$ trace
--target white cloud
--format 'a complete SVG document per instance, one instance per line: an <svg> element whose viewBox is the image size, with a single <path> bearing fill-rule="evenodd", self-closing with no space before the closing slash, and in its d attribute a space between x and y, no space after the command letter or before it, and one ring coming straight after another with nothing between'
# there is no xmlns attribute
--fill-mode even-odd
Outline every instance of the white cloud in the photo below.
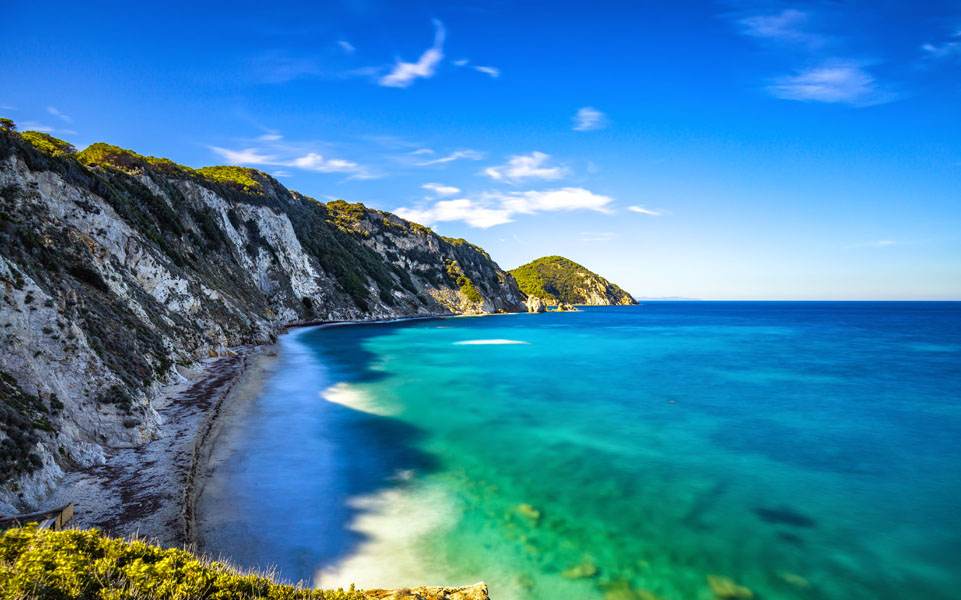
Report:
<svg viewBox="0 0 961 600"><path fill-rule="evenodd" d="M352 161L337 158L327 159L315 152L308 152L301 156L284 157L273 154L266 154L262 149L250 148L235 150L214 146L209 147L230 164L244 166L269 166L292 167L309 171L328 173L349 173L355 178L366 178L371 176L364 167ZM277 147L276 149L289 156L296 148Z"/></svg>
<svg viewBox="0 0 961 600"><path fill-rule="evenodd" d="M276 165L281 163L276 162L276 157L262 154L260 150L254 148L250 148L241 150L232 150L225 148L210 145L210 149L224 158L227 162L237 165Z"/></svg>
<svg viewBox="0 0 961 600"><path fill-rule="evenodd" d="M500 75L500 71L498 68L487 66L474 66L473 68L478 71L489 75L493 78L498 78Z"/></svg>
<svg viewBox="0 0 961 600"><path fill-rule="evenodd" d="M528 155L515 155L510 158L507 164L485 169L484 173L495 180L515 182L527 179L537 179L552 180L561 178L568 174L568 168L561 166L548 167L544 165L551 157L544 153L535 151Z"/></svg>
<svg viewBox="0 0 961 600"><path fill-rule="evenodd" d="M438 201L428 206L416 208L401 207L395 211L401 217L428 225L446 221L463 221L474 227L487 228L497 225L512 222L516 214L532 214L543 212L590 210L607 214L612 212L608 205L613 202L612 198L594 193L582 188L568 187L554 190L517 192L486 192L475 198L466 198Z"/></svg>
<svg viewBox="0 0 961 600"><path fill-rule="evenodd" d="M380 78L379 82L381 86L402 88L410 86L417 78L430 78L435 74L437 66L444 57L442 48L446 34L443 24L434 18L433 22L436 28L434 45L423 53L416 63L411 63L398 60L389 74Z"/></svg>
<svg viewBox="0 0 961 600"><path fill-rule="evenodd" d="M610 197L597 194L583 188L571 187L567 187L558 189L545 191L514 192L507 194L491 194L487 197L496 198L501 201L502 205L517 213L532 214L536 212L552 211L590 210L606 213L612 212L608 206L614 200Z"/></svg>
<svg viewBox="0 0 961 600"><path fill-rule="evenodd" d="M439 196L449 196L458 194L461 190L456 187L435 183L427 183L420 186L424 189L430 190Z"/></svg>
<svg viewBox="0 0 961 600"><path fill-rule="evenodd" d="M663 213L645 208L646 207L636 205L632 205L626 209L636 213L649 215L654 216L661 216Z"/></svg>
<svg viewBox="0 0 961 600"><path fill-rule="evenodd" d="M448 221L463 221L472 226L485 229L493 226L512 222L511 211L504 209L484 207L471 200L465 199L438 201L433 206L421 209L398 208L395 212L398 216L416 222L430 224Z"/></svg>
<svg viewBox="0 0 961 600"><path fill-rule="evenodd" d="M613 232L582 232L580 235L580 241L587 242L603 242L610 241L616 238L617 234Z"/></svg>
<svg viewBox="0 0 961 600"><path fill-rule="evenodd" d="M476 160L483 158L483 153L473 150L468 149L466 150L456 151L447 156L425 162L417 163L417 166L426 166L446 163L461 159Z"/></svg>
<svg viewBox="0 0 961 600"><path fill-rule="evenodd" d="M460 59L453 62L454 65L460 67L466 66L469 62L469 59Z"/></svg>
<svg viewBox="0 0 961 600"><path fill-rule="evenodd" d="M774 84L767 87L768 91L776 97L783 99L832 103L845 103L857 106L864 106L882 103L894 99L892 94L879 90L875 78L857 65L849 63L835 63L806 70L792 76L781 78Z"/></svg>
<svg viewBox="0 0 961 600"><path fill-rule="evenodd" d="M294 159L285 165L312 171L323 172L335 172L356 173L360 171L360 166L356 163L351 161L340 159L324 159L321 155L311 152L304 156Z"/></svg>
<svg viewBox="0 0 961 600"><path fill-rule="evenodd" d="M267 133L257 137L258 141L276 141L282 139L282 135L275 133Z"/></svg>
<svg viewBox="0 0 961 600"><path fill-rule="evenodd" d="M420 155L424 154L431 155L435 154L435 151L429 148L421 148L410 152L410 154L416 155Z"/></svg>
<svg viewBox="0 0 961 600"><path fill-rule="evenodd" d="M345 40L338 40L336 43L343 49L345 53L349 54L353 54L357 49L349 42Z"/></svg>
<svg viewBox="0 0 961 600"><path fill-rule="evenodd" d="M604 113L592 107L588 106L579 109L573 118L575 131L585 131L601 129L608 125L608 119Z"/></svg>
<svg viewBox="0 0 961 600"><path fill-rule="evenodd" d="M68 123L72 123L72 118L60 112L59 110L52 106L48 106L46 111L50 114L55 116Z"/></svg>

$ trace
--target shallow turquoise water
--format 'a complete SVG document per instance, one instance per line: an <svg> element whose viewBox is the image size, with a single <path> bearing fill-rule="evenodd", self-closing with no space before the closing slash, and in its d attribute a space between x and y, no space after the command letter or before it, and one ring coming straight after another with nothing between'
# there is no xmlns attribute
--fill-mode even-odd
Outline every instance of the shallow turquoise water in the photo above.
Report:
<svg viewBox="0 0 961 600"><path fill-rule="evenodd" d="M329 585L393 586L487 582L495 599L546 598L710 598L708 575L727 576L763 598L956 598L961 586L961 306L957 303L697 303L587 309L576 313L465 318L305 330L284 338L284 359L236 440L235 452L216 469L202 503L209 513L229 502L233 517L222 517L209 551L222 551L246 566L277 564L286 577Z"/></svg>

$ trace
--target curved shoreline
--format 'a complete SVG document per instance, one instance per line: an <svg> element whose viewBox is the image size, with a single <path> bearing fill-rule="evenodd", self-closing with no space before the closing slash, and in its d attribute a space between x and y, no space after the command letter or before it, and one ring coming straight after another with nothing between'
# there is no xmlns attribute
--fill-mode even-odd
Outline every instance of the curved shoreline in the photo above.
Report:
<svg viewBox="0 0 961 600"><path fill-rule="evenodd" d="M154 439L138 447L116 449L109 454L105 463L70 471L38 508L43 509L71 502L78 506L71 526L100 529L114 536L147 539L160 545L197 548L196 502L204 488L208 462L222 433L231 429L235 418L258 396L278 357L279 344L272 344L248 345L231 348L221 356L203 359L181 372L178 380L164 387L153 404L163 420ZM447 317L457 315L428 315L415 317L382 320L288 324L279 333L286 336L292 329L387 323Z"/></svg>

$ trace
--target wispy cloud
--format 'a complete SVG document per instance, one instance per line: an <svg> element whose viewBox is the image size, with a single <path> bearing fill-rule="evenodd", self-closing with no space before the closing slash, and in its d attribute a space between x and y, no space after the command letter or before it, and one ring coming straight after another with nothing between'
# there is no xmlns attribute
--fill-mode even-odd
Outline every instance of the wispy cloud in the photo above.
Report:
<svg viewBox="0 0 961 600"><path fill-rule="evenodd" d="M765 46L767 52L779 48L784 59L796 65L802 65L791 74L773 78L763 89L778 99L839 104L863 107L894 101L900 96L891 91L891 87L880 83L867 67L880 61L852 57L852 46L856 43L854 35L844 36L825 33L825 29L840 31L839 23L845 23L854 19L852 11L841 4L809 3L804 10L796 8L767 9L746 14L742 12L725 15L735 26L741 34Z"/></svg>
<svg viewBox="0 0 961 600"><path fill-rule="evenodd" d="M585 242L605 242L610 241L616 238L617 234L613 232L581 232L580 236L580 241Z"/></svg>
<svg viewBox="0 0 961 600"><path fill-rule="evenodd" d="M809 13L795 9L785 9L776 13L756 14L738 19L737 23L744 34L756 38L784 43L799 44L811 47L817 47L825 44L826 36L807 31L803 27L810 19Z"/></svg>
<svg viewBox="0 0 961 600"><path fill-rule="evenodd" d="M398 59L390 72L379 79L380 86L404 88L408 87L418 78L430 78L434 76L437 67L443 59L443 45L446 34L443 24L438 20L434 19L435 31L434 45L423 53L417 62L405 62Z"/></svg>
<svg viewBox="0 0 961 600"><path fill-rule="evenodd" d="M487 74L493 78L498 78L500 75L500 71L498 68L489 66L475 66L473 67L476 71Z"/></svg>
<svg viewBox="0 0 961 600"><path fill-rule="evenodd" d="M72 123L73 119L67 115L64 114L54 107L49 105L47 108L47 112L52 115L57 117L67 123Z"/></svg>
<svg viewBox="0 0 961 600"><path fill-rule="evenodd" d="M843 103L858 106L876 105L894 100L896 96L892 93L881 89L873 76L857 64L836 62L804 70L794 75L780 78L766 88L776 98L810 102Z"/></svg>
<svg viewBox="0 0 961 600"><path fill-rule="evenodd" d="M655 210L648 209L642 206L637 205L627 206L627 210L633 212L653 216L662 216L663 213Z"/></svg>
<svg viewBox="0 0 961 600"><path fill-rule="evenodd" d="M499 78L501 72L499 68L491 66L474 65L470 65L470 59L465 58L454 61L452 64L458 67L469 67L477 71L486 74L493 78Z"/></svg>
<svg viewBox="0 0 961 600"><path fill-rule="evenodd" d="M276 157L264 154L259 150L254 148L250 148L239 150L235 150L214 146L209 146L209 148L225 160L232 165L271 165L282 164L277 161Z"/></svg>
<svg viewBox="0 0 961 600"><path fill-rule="evenodd" d="M311 171L330 173L351 173L358 174L361 170L360 165L352 161L341 159L326 159L319 154L311 152L301 157L296 158L285 165Z"/></svg>
<svg viewBox="0 0 961 600"><path fill-rule="evenodd" d="M354 54L356 50L355 46L349 42L345 40L339 40L335 43L347 54Z"/></svg>
<svg viewBox="0 0 961 600"><path fill-rule="evenodd" d="M345 173L356 179L373 178L369 170L356 162L339 158L327 158L315 151L306 150L303 144L283 144L274 142L265 147L250 147L237 150L215 146L208 147L229 164L243 166L265 166L294 168L306 171L326 173ZM290 176L287 172L281 171L286 176ZM275 139L281 139L278 134Z"/></svg>
<svg viewBox="0 0 961 600"><path fill-rule="evenodd" d="M592 107L588 106L579 109L573 118L575 131L584 131L595 130L605 128L608 124L607 116L602 112Z"/></svg>
<svg viewBox="0 0 961 600"><path fill-rule="evenodd" d="M881 240L867 242L857 243L845 246L844 249L867 248L878 248L899 245L902 243L892 240L885 239Z"/></svg>
<svg viewBox="0 0 961 600"><path fill-rule="evenodd" d="M78 133L71 129L63 129L35 121L26 121L19 124L19 129L26 131L30 131L29 130L61 135L74 135Z"/></svg>
<svg viewBox="0 0 961 600"><path fill-rule="evenodd" d="M553 190L516 192L485 192L475 197L438 201L426 206L413 208L401 207L395 211L399 216L417 222L430 225L440 222L461 221L478 228L486 228L515 221L514 217L519 214L532 214L544 212L587 210L608 214L612 212L609 206L613 199L582 188L567 187Z"/></svg>
<svg viewBox="0 0 961 600"><path fill-rule="evenodd" d="M961 28L953 33L949 41L938 43L926 43L921 46L921 50L925 53L925 58L938 60L940 59L957 58L961 59Z"/></svg>
<svg viewBox="0 0 961 600"><path fill-rule="evenodd" d="M448 155L443 157L423 162L417 163L417 166L426 166L447 163L462 159L473 160L479 160L483 158L484 154L475 150L467 149L463 150L455 151ZM417 151L415 153L427 154L428 152L423 152ZM434 151L428 151L431 153Z"/></svg>
<svg viewBox="0 0 961 600"><path fill-rule="evenodd" d="M325 73L314 57L291 56L284 51L273 50L253 59L251 66L251 73L259 82L271 84L281 84L303 78L321 76Z"/></svg>
<svg viewBox="0 0 961 600"><path fill-rule="evenodd" d="M431 191L439 196L450 196L459 194L461 190L457 187L445 185L437 183L427 183L420 186L424 189Z"/></svg>
<svg viewBox="0 0 961 600"><path fill-rule="evenodd" d="M507 164L488 168L484 170L485 174L496 180L512 182L518 182L530 179L552 180L561 178L567 175L568 169L562 166L545 166L551 157L547 154L535 151L528 155L515 155L510 158Z"/></svg>

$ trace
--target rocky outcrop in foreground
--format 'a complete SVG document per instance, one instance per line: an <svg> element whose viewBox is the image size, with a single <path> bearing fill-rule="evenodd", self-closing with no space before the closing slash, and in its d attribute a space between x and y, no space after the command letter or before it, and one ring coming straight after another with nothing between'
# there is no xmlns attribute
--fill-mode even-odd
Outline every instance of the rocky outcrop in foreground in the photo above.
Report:
<svg viewBox="0 0 961 600"><path fill-rule="evenodd" d="M153 405L161 385L200 358L226 354L231 346L269 342L290 323L341 320L360 320L525 310L524 297L513 278L479 248L461 240L453 240L391 214L340 201L325 204L291 191L263 172L236 167L192 168L99 143L77 153L66 143L43 133L0 130L0 471L0 514L35 508L67 470L102 463L109 449L136 447L155 438L161 418Z"/></svg>
<svg viewBox="0 0 961 600"><path fill-rule="evenodd" d="M487 584L481 582L470 586L456 587L423 587L393 590L367 590L363 592L366 597L387 600L489 600Z"/></svg>
<svg viewBox="0 0 961 600"><path fill-rule="evenodd" d="M638 302L623 289L580 265L560 256L551 256L538 259L510 271L517 281L522 292L528 296L528 311L533 312L531 298L539 298L548 306L571 305L634 305Z"/></svg>

